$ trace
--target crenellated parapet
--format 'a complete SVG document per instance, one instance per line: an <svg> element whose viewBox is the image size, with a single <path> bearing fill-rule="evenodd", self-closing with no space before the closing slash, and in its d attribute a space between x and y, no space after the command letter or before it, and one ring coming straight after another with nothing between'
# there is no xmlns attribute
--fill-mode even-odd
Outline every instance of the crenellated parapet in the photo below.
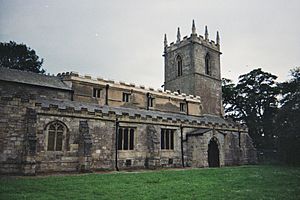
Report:
<svg viewBox="0 0 300 200"><path fill-rule="evenodd" d="M230 122L220 117L216 116L208 115L204 115L200 117L196 116L192 116L181 114L161 112L159 111L149 111L138 109L119 107L102 106L95 104L84 103L66 100L32 99L9 96L7 97L0 97L0 104L14 107L12 106L18 105L21 107L34 109L37 114L50 114L60 116L79 117L83 119L86 118L91 118L107 120L115 120L117 117L119 120L130 121L138 121L143 120L148 123L148 122L157 123L164 123L168 124L172 126L179 126L180 124L184 124L191 127L223 129L238 130L243 132L247 132L248 130L246 126Z"/></svg>
<svg viewBox="0 0 300 200"><path fill-rule="evenodd" d="M205 31L204 36L200 35L197 34L194 20L193 19L192 28L192 32L190 36L184 36L182 40L181 37L180 29L178 26L177 33L177 38L176 42L171 42L169 45L167 41L167 36L165 33L164 40L164 50L165 54L167 52L175 51L174 50L187 45L191 43L195 43L199 44L216 51L219 52L220 52L220 38L219 33L217 30L216 39L217 40L210 40L207 26L205 26Z"/></svg>
<svg viewBox="0 0 300 200"><path fill-rule="evenodd" d="M217 116L205 115L200 117L181 114L169 113L157 111L149 111L138 109L104 106L100 106L96 104L81 103L72 101L65 101L53 100L39 99L37 100L30 100L31 103L34 102L34 107L38 115L51 115L55 116L76 118L85 119L91 119L109 121L114 121L118 118L119 122L139 123L146 124L162 124L160 125L179 127L180 125L189 128L207 128L219 130L246 132L248 131L247 127L233 122L230 122L224 119ZM21 98L15 98L12 97L8 98L0 98L1 102L4 101L15 101L22 102Z"/></svg>
<svg viewBox="0 0 300 200"><path fill-rule="evenodd" d="M58 77L65 81L75 81L96 84L103 86L109 85L111 87L121 88L129 90L132 90L144 93L149 93L170 98L174 98L184 100L184 99L192 102L201 103L201 97L199 96L186 94L184 93L179 93L175 91L165 90L165 91L161 89L155 89L151 87L147 87L143 85L138 85L134 83L130 83L122 81L116 81L109 79L108 79L101 77L93 77L90 75L82 75L77 72L65 72L57 74Z"/></svg>
<svg viewBox="0 0 300 200"><path fill-rule="evenodd" d="M190 115L195 115L200 116L202 107L200 96L196 96L178 92L173 92L169 90L155 89L151 87L146 87L143 85L138 85L121 81L116 81L99 77L95 78L89 75L81 75L75 72L66 72L66 73L57 74L63 81L71 87L74 92L73 97L74 101L90 103L97 103L100 105L107 105L115 107L125 107L169 112L180 113L184 113Z"/></svg>

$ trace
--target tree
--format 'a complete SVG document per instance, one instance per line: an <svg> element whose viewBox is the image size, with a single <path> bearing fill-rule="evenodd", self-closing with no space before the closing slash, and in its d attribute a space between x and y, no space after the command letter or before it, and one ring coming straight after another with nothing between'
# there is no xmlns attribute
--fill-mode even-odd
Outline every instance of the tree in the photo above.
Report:
<svg viewBox="0 0 300 200"><path fill-rule="evenodd" d="M232 111L232 105L235 104L236 92L235 88L235 84L230 79L222 78L222 90L223 106L225 110L224 110L227 116L230 116Z"/></svg>
<svg viewBox="0 0 300 200"><path fill-rule="evenodd" d="M291 70L291 74L292 78L288 81L279 84L279 88L281 89L282 98L280 102L281 103L281 107L276 118L276 130L279 136L278 143L278 147L280 155L281 160L289 164L300 164L300 103L300 67Z"/></svg>
<svg viewBox="0 0 300 200"><path fill-rule="evenodd" d="M277 77L269 73L263 71L259 68L252 71L239 77L238 85L234 85L230 80L223 80L223 101L226 105L225 110L228 116L239 122L246 123L249 129L249 135L254 139L254 144L258 149L273 148L274 146L274 141L276 137L274 134L273 128L275 115L277 111L277 102L278 89L275 81Z"/></svg>
<svg viewBox="0 0 300 200"><path fill-rule="evenodd" d="M34 50L24 44L16 44L15 42L11 41L8 43L0 43L0 66L8 68L34 72L36 73L40 73L44 74L45 70L41 68L41 67L43 63L43 59L39 59L39 58Z"/></svg>

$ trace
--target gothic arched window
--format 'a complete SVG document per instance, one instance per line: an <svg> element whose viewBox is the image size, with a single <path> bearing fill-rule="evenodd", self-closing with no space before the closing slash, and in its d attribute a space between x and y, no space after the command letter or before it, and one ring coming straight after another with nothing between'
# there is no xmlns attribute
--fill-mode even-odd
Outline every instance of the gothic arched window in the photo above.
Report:
<svg viewBox="0 0 300 200"><path fill-rule="evenodd" d="M63 149L63 140L66 130L66 129L62 123L58 122L55 122L48 125L47 134L48 134L47 141L47 150L50 151L62 151Z"/></svg>
<svg viewBox="0 0 300 200"><path fill-rule="evenodd" d="M176 59L177 67L177 76L182 76L182 58L178 55Z"/></svg>
<svg viewBox="0 0 300 200"><path fill-rule="evenodd" d="M209 54L206 54L205 59L205 74L210 75L211 75L211 69L210 62L210 58Z"/></svg>

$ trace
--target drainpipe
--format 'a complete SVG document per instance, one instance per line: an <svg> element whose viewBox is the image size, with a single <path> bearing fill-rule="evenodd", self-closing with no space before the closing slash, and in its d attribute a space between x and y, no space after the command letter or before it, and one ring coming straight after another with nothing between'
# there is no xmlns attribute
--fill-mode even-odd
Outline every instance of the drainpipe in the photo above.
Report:
<svg viewBox="0 0 300 200"><path fill-rule="evenodd" d="M149 99L150 95L149 91L146 95L147 99L147 105L146 109L149 110Z"/></svg>
<svg viewBox="0 0 300 200"><path fill-rule="evenodd" d="M74 101L74 90L72 90L71 93L71 101Z"/></svg>
<svg viewBox="0 0 300 200"><path fill-rule="evenodd" d="M238 134L239 138L239 148L241 148L241 132L239 130Z"/></svg>
<svg viewBox="0 0 300 200"><path fill-rule="evenodd" d="M185 98L184 100L186 104L186 114L189 115L189 111L188 102Z"/></svg>
<svg viewBox="0 0 300 200"><path fill-rule="evenodd" d="M115 167L116 171L119 171L118 164L118 137L119 123L118 118L116 118L115 125L116 126L115 133Z"/></svg>
<svg viewBox="0 0 300 200"><path fill-rule="evenodd" d="M106 89L105 101L105 105L108 105L108 93L109 85L107 84L105 89Z"/></svg>
<svg viewBox="0 0 300 200"><path fill-rule="evenodd" d="M180 128L181 138L181 155L182 159L181 157L182 163L182 167L184 168L185 167L184 164L184 159L183 144L183 128L182 124L180 124Z"/></svg>

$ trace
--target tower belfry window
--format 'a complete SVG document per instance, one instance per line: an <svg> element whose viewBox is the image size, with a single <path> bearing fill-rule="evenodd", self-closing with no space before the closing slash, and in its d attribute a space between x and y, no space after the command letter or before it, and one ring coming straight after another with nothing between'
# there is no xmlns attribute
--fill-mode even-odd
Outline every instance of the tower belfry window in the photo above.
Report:
<svg viewBox="0 0 300 200"><path fill-rule="evenodd" d="M177 65L177 76L182 76L182 58L178 55L176 59Z"/></svg>
<svg viewBox="0 0 300 200"><path fill-rule="evenodd" d="M210 58L209 54L206 54L205 59L205 74L210 75L211 75L211 69L210 62Z"/></svg>

